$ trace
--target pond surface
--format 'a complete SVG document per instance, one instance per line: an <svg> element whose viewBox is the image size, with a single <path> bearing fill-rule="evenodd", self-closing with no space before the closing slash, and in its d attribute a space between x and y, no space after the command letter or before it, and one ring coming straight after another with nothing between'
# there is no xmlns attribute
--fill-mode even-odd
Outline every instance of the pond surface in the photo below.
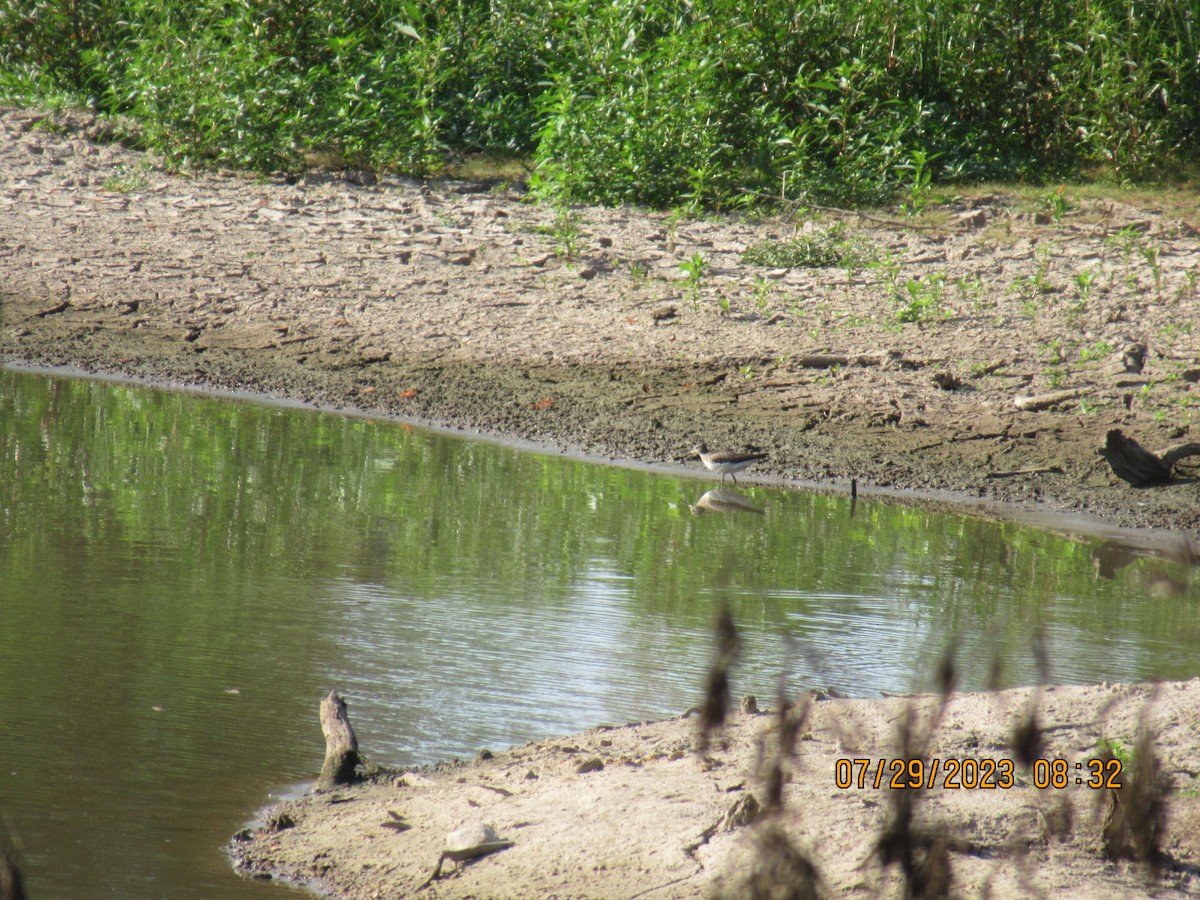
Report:
<svg viewBox="0 0 1200 900"><path fill-rule="evenodd" d="M240 880L230 869L223 846L263 803L314 778L324 753L317 704L333 688L344 694L364 752L389 765L426 763L612 723L673 716L700 701L716 609L729 605L744 643L732 690L770 700L783 674L790 691L821 685L856 695L930 688L937 659L953 645L964 689L985 688L998 664L1003 686L1037 681L1033 634L1040 631L1054 682L1186 678L1200 673L1200 593L1186 570L1094 540L1071 540L1014 524L943 515L901 503L836 498L754 486L703 496L716 482L608 467L429 433L398 423L0 369L0 832L14 836L31 897L279 897L285 888Z"/></svg>

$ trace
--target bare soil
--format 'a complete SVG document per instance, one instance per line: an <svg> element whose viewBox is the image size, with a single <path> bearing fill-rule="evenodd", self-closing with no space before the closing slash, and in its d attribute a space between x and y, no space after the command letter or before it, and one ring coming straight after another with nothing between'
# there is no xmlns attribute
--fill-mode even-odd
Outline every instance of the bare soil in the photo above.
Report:
<svg viewBox="0 0 1200 900"><path fill-rule="evenodd" d="M1200 413L1200 205L1194 192L1108 195L973 189L907 220L901 214L689 219L631 208L558 210L525 202L520 185L486 181L420 182L368 173L312 174L295 183L225 172L167 173L148 156L111 141L113 127L86 114L0 110L0 359L267 395L469 429L624 461L679 463L696 442L769 451L759 475L843 491L854 478L861 493L931 491L957 502L1003 502L1004 508L1082 514L1094 525L1169 529L1171 552L1190 560L1200 555L1200 485L1184 466L1171 484L1137 490L1115 477L1097 451L1116 428L1153 450L1196 440ZM692 896L723 885L770 835L757 826L718 832L686 851L739 794L758 790L756 745L767 718L749 716L733 726L712 766L696 764L690 723L604 731L506 752L473 768L405 774L406 785L374 785L304 801L291 812L299 825L244 847L245 866L310 878L343 897L390 896L418 885L444 837L473 810L518 843L426 889L433 896ZM920 816L963 803L951 852L956 880L1003 894L1130 895L1145 875L1102 862L1087 788L1059 793L1019 790L921 792ZM882 756L901 701L833 701L815 704L787 795L786 833L834 892L872 895L899 876L865 859L893 805L888 791L836 789L832 773L835 753ZM1108 713L1137 716L1132 700L1104 713L1112 696L1141 697L1146 688L1060 689L1045 696L1053 752L1073 761L1087 753ZM822 232L836 224L872 250L877 264L866 268L763 268L742 261L746 248ZM957 698L937 751L1004 757L1016 694ZM1155 712L1176 788L1200 770L1194 683L1163 687ZM1196 888L1194 839L1175 829L1160 893ZM577 776L571 766L582 753L604 760L603 770ZM413 820L411 831L379 828L394 808ZM1172 822L1195 822L1190 798L1176 798ZM1056 804L1071 796L1072 828L1060 828ZM846 723L864 722L861 740L845 744Z"/></svg>
<svg viewBox="0 0 1200 900"><path fill-rule="evenodd" d="M860 700L803 698L788 716L737 714L706 755L697 753L695 717L641 725L602 726L574 736L482 755L472 762L377 774L372 781L280 804L263 823L240 834L233 854L243 872L317 887L335 897L543 897L547 898L897 896L923 882L926 896L1109 898L1194 896L1200 889L1200 800L1196 799L1200 680L1157 686L1100 686L1013 690L951 697L943 709L941 697ZM1141 761L1151 757L1137 742L1139 733L1151 733L1158 774L1153 791L1139 793L1127 766L1120 790L1088 785L1097 773L1112 775L1116 763L1093 767L1098 742L1109 739ZM471 823L487 823L512 847L459 865L446 862L441 878L419 891L434 869L449 833ZM1042 724L1036 756L1048 762L1028 769L1014 762L1014 732L1031 720ZM1120 858L1134 836L1155 833L1162 852L1155 868ZM794 743L782 751L782 776L771 775L780 753L780 721L795 731ZM1117 826L1110 810L1117 793L1124 808L1144 811ZM923 759L917 781L933 788L910 791L908 760ZM905 746L899 737L910 716L915 739ZM782 784L779 804L770 808L771 781Z"/></svg>

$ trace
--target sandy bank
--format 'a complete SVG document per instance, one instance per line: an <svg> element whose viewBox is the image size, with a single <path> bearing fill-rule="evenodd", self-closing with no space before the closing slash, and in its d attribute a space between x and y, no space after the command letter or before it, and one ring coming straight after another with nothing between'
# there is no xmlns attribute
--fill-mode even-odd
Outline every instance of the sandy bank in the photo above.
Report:
<svg viewBox="0 0 1200 900"><path fill-rule="evenodd" d="M422 895L436 897L752 897L756 877L760 896L804 896L764 891L773 878L797 888L809 866L821 891L830 896L901 896L906 853L918 878L941 879L959 896L1156 897L1190 896L1200 889L1200 801L1196 797L1200 758L1200 680L1157 686L1103 686L1027 689L954 696L940 713L941 698L800 701L792 750L779 753L779 716L738 714L705 756L696 753L696 717L645 724L598 727L581 734L505 750L475 761L381 774L372 781L285 803L266 814L281 828L251 828L233 850L243 871L306 883L346 899L409 896L427 880L450 832L473 822L489 823L512 847L445 871ZM1104 738L1135 759L1142 725L1149 731L1163 790L1160 873L1109 856L1138 834L1149 834L1157 818L1142 809L1123 832L1108 820L1112 792L1087 781L1113 774L1115 764L1089 766ZM921 747L930 790L891 788L892 760L910 760ZM1049 762L1030 769L1014 762L1014 736L1031 718L1041 725L1020 740ZM767 813L774 766L783 765L782 806ZM1123 808L1141 809L1130 772L1124 768ZM905 747L900 736L910 708L916 737ZM888 845L896 862L883 866L880 845ZM839 771L852 785L838 787Z"/></svg>

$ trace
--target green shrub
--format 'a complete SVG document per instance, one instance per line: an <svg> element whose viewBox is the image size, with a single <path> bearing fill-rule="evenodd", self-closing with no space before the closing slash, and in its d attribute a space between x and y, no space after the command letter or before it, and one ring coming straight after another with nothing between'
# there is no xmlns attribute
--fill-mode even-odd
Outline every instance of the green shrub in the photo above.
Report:
<svg viewBox="0 0 1200 900"><path fill-rule="evenodd" d="M836 205L888 203L907 191L909 211L918 211L930 182L1003 178L1056 182L1099 165L1126 179L1154 178L1200 153L1200 34L1193 0L1020 0L998 5L975 0L921 0L899 5L876 0L737 3L732 0L616 0L601 5L578 0L195 0L9 0L0 6L0 98L23 103L73 101L140 119L147 142L177 162L220 162L262 171L296 169L310 150L350 165L423 173L440 167L451 154L497 151L531 156L537 163L536 188L559 199L718 207L746 201L747 191Z"/></svg>

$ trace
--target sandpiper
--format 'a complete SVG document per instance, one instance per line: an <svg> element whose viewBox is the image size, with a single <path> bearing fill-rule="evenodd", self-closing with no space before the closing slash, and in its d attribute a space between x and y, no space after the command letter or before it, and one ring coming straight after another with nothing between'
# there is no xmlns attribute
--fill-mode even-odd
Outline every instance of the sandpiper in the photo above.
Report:
<svg viewBox="0 0 1200 900"><path fill-rule="evenodd" d="M748 467L756 461L767 458L768 453L754 453L731 451L709 451L706 444L702 442L694 447L693 451L701 460L707 469L721 475L722 483L727 475L733 478L734 484L737 484L735 473Z"/></svg>

